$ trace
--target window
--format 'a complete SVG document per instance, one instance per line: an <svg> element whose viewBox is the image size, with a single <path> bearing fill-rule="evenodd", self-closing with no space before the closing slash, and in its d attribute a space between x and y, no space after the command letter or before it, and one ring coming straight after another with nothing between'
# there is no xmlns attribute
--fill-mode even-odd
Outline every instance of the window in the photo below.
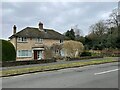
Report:
<svg viewBox="0 0 120 90"><path fill-rule="evenodd" d="M18 50L17 53L17 57L32 57L32 51L30 50Z"/></svg>
<svg viewBox="0 0 120 90"><path fill-rule="evenodd" d="M65 56L65 54L63 50L60 50L60 54L61 56Z"/></svg>
<svg viewBox="0 0 120 90"><path fill-rule="evenodd" d="M27 42L27 38L25 37L18 37L18 42Z"/></svg>
<svg viewBox="0 0 120 90"><path fill-rule="evenodd" d="M55 52L55 54L59 54L60 53L59 49L56 49Z"/></svg>
<svg viewBox="0 0 120 90"><path fill-rule="evenodd" d="M38 43L42 43L43 41L43 39L39 38L37 38L36 41Z"/></svg>
<svg viewBox="0 0 120 90"><path fill-rule="evenodd" d="M60 40L60 43L63 43L63 40Z"/></svg>

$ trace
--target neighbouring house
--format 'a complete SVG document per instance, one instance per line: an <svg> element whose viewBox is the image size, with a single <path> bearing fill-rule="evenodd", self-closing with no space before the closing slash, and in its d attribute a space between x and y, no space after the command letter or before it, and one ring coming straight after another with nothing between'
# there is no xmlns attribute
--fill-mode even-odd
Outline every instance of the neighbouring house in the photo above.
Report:
<svg viewBox="0 0 120 90"><path fill-rule="evenodd" d="M46 59L45 52L46 48L50 48L51 47L55 44L62 44L65 39L65 36L56 31L52 29L46 29L43 27L43 23L40 22L38 25L38 28L32 27L27 27L20 31L16 33L17 28L16 25L14 25L13 30L13 35L9 37L10 41L14 46L16 50L17 54L16 55L16 59L17 61L22 60L35 60ZM54 52L55 53L59 54L62 52L58 49L59 50L54 49L53 48ZM48 53L47 51L46 53Z"/></svg>

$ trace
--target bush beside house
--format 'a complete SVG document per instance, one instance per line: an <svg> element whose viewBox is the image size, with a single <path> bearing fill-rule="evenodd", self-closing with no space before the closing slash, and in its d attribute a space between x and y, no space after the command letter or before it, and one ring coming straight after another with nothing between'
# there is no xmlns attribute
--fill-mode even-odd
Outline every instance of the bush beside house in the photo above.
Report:
<svg viewBox="0 0 120 90"><path fill-rule="evenodd" d="M14 47L13 44L8 41L4 40L0 40L1 43L2 41L2 44L0 44L0 48L2 48L2 57L1 61L15 61L16 59L16 52Z"/></svg>
<svg viewBox="0 0 120 90"><path fill-rule="evenodd" d="M83 44L82 43L77 41L69 40L70 41L65 41L63 44L63 49L65 58L66 57L71 57L69 58L79 57L79 54L83 52L84 48Z"/></svg>
<svg viewBox="0 0 120 90"><path fill-rule="evenodd" d="M55 57L58 61L59 60L63 59L61 53L63 44L61 43L55 43L57 44L53 44L51 47L51 49L54 59Z"/></svg>
<svg viewBox="0 0 120 90"><path fill-rule="evenodd" d="M49 59L49 58L53 58L53 57L57 59L58 60L63 60L64 57L68 57L73 58L80 57L80 54L83 52L84 48L83 44L82 43L77 41L69 40L70 41L65 41L62 43L56 43L51 46L52 47L47 47L46 45L44 56L45 54L45 57Z"/></svg>
<svg viewBox="0 0 120 90"><path fill-rule="evenodd" d="M50 48L51 47L47 47L46 45L44 53L44 57L47 59L49 59L53 57L53 54Z"/></svg>

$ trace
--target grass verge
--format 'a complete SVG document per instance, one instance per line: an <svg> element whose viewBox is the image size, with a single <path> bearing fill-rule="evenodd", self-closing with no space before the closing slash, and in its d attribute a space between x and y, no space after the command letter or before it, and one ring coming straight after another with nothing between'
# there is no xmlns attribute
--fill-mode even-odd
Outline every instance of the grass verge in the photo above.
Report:
<svg viewBox="0 0 120 90"><path fill-rule="evenodd" d="M96 60L85 62L75 62L64 64L60 64L45 66L39 66L26 68L14 69L10 70L6 70L0 71L0 77L5 77L18 75L30 73L38 72L49 71L62 69L75 67L79 67L91 65L101 64L105 63L116 62L118 61L116 60L106 59L108 60Z"/></svg>

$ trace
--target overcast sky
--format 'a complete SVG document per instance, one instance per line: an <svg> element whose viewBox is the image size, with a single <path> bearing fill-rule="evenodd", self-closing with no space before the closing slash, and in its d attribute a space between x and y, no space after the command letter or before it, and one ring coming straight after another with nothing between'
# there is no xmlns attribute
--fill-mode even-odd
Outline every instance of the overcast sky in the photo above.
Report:
<svg viewBox="0 0 120 90"><path fill-rule="evenodd" d="M92 23L93 24L99 20L108 18L111 11L117 7L117 2L3 2L2 5L2 38L7 39L8 39L8 37L12 35L13 31L12 30L13 25L15 24L17 27L17 32L21 30L26 27L38 27L39 20L40 21L44 24L44 28L51 28L61 33L63 33L75 25L78 25L78 29L79 27L82 31L84 35L87 35L89 31L89 27ZM1 35L1 31L0 33Z"/></svg>

